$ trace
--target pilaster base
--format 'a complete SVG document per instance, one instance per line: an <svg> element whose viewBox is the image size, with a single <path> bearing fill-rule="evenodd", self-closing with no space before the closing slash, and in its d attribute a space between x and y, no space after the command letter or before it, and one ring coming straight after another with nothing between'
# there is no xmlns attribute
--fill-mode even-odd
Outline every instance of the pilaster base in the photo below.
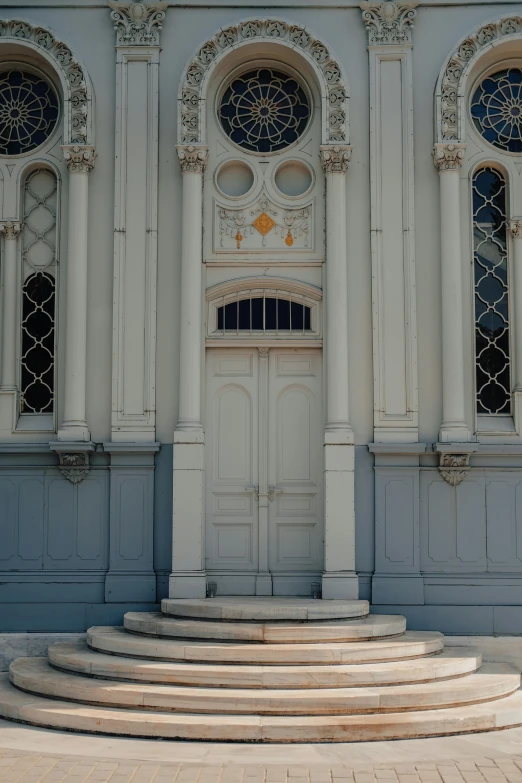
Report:
<svg viewBox="0 0 522 783"><path fill-rule="evenodd" d="M439 441L442 443L465 443L471 441L471 433L465 422L443 422L439 435Z"/></svg>
<svg viewBox="0 0 522 783"><path fill-rule="evenodd" d="M325 572L322 576L322 599L330 600L335 599L341 599L350 600L359 598L359 584L356 572Z"/></svg>
<svg viewBox="0 0 522 783"><path fill-rule="evenodd" d="M169 598L206 598L207 592L207 575L204 570L199 572L172 572L169 578Z"/></svg>
<svg viewBox="0 0 522 783"><path fill-rule="evenodd" d="M61 442L70 443L89 442L91 439L90 433L86 423L72 423L64 422L59 429L57 433L57 441Z"/></svg>
<svg viewBox="0 0 522 783"><path fill-rule="evenodd" d="M0 438L11 437L16 428L17 410L17 390L4 387L0 387Z"/></svg>

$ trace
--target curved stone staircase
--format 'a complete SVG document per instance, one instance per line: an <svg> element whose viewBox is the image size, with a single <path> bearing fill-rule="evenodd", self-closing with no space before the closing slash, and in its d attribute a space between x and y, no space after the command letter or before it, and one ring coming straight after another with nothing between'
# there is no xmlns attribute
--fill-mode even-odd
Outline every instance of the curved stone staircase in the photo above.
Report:
<svg viewBox="0 0 522 783"><path fill-rule="evenodd" d="M130 736L229 741L292 742L344 742L423 737L492 730L522 724L522 698L519 673L507 664L484 664L478 651L462 648L444 649L444 636L435 632L407 632L404 617L370 615L367 601L326 601L285 598L218 598L210 599L164 599L161 613L127 613L122 627L95 627L88 630L87 643L51 645L47 658L16 659L0 681L0 716L45 727Z"/></svg>

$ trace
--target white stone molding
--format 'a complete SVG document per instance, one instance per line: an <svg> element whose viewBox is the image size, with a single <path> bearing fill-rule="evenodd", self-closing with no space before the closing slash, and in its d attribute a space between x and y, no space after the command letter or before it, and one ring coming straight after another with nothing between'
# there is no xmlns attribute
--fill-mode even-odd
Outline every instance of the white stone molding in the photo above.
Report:
<svg viewBox="0 0 522 783"><path fill-rule="evenodd" d="M17 365L16 358L17 338L17 299L16 295L18 275L18 240L22 227L21 222L11 221L4 221L0 226L0 231L4 236L2 289L3 293L2 304L2 358L0 382L0 390L14 392L17 388Z"/></svg>
<svg viewBox="0 0 522 783"><path fill-rule="evenodd" d="M352 148L343 145L321 146L320 153L326 179L326 245L327 249L326 268L326 421L324 445L325 537L325 567L322 578L322 597L326 599L358 597L358 582L355 570L354 456L354 438L349 419L348 322L348 277L346 221L346 174Z"/></svg>
<svg viewBox="0 0 522 783"><path fill-rule="evenodd" d="M323 114L322 144L348 143L349 139L348 124L348 95L347 84L340 65L322 41L310 32L307 28L277 19L257 19L253 18L221 28L209 39L200 45L188 64L182 76L178 99L178 109L179 125L178 140L180 144L207 144L206 119L206 90L211 73L223 58L239 47L251 44L276 43L302 56L309 64L315 73L321 92Z"/></svg>
<svg viewBox="0 0 522 783"><path fill-rule="evenodd" d="M397 45L410 44L412 39L412 31L416 15L416 9L421 0L363 0L360 5L364 22L368 32L370 45Z"/></svg>
<svg viewBox="0 0 522 783"><path fill-rule="evenodd" d="M168 2L153 2L149 3L137 2L119 2L115 0L109 0L109 5L112 10L111 15L117 35L117 46L159 46L159 36L168 6Z"/></svg>
<svg viewBox="0 0 522 783"><path fill-rule="evenodd" d="M462 167L466 146L465 144L457 144L435 143L433 151L433 161L435 166L439 172L450 171L460 171Z"/></svg>
<svg viewBox="0 0 522 783"><path fill-rule="evenodd" d="M465 144L436 144L433 154L434 164L439 172L440 188L440 215L442 299L442 409L443 419L440 432L440 441L445 443L469 441L471 436L466 420L464 372L464 340L460 202L460 171L465 151Z"/></svg>
<svg viewBox="0 0 522 783"><path fill-rule="evenodd" d="M513 281L512 300L514 303L514 392L518 398L517 402L520 404L522 395L522 218L514 218L509 221L509 229L512 239L513 254L512 259ZM514 408L518 413L521 406L518 403ZM521 422L516 422L520 426Z"/></svg>
<svg viewBox="0 0 522 783"><path fill-rule="evenodd" d="M435 452L439 454L439 472L446 483L453 487L455 487L462 483L469 471L471 455L479 450L479 444L473 443L464 445L460 444L454 444L450 445L442 443L437 443L434 448Z"/></svg>
<svg viewBox="0 0 522 783"><path fill-rule="evenodd" d="M374 441L403 443L418 441L418 389L415 243L415 207L412 47L410 43L400 45L391 40L384 46L371 45L369 49L370 101L372 300L374 388ZM409 17L402 5L395 18L396 26ZM382 3L387 7L393 3Z"/></svg>
<svg viewBox="0 0 522 783"><path fill-rule="evenodd" d="M513 15L483 24L473 33L460 41L445 62L438 79L435 96L436 106L436 142L452 141L466 142L465 124L467 111L466 104L466 87L469 76L478 60L488 51L502 43L508 43L512 40L520 40L522 36L522 15Z"/></svg>
<svg viewBox="0 0 522 783"><path fill-rule="evenodd" d="M91 442L70 444L66 444L59 442L51 442L49 445L50 449L56 453L58 457L59 463L58 467L63 476L72 484L79 484L86 478L90 470L90 453L94 451L94 444Z"/></svg>
<svg viewBox="0 0 522 783"><path fill-rule="evenodd" d="M116 69L115 186L114 239L113 346L112 421L112 442L155 442L156 391L157 238L158 186L159 47L136 44L129 47L117 45Z"/></svg>
<svg viewBox="0 0 522 783"><path fill-rule="evenodd" d="M0 45L10 44L23 45L45 59L57 74L60 80L62 91L64 115L63 134L63 144L68 145L76 144L87 145L94 143L93 93L89 77L84 67L73 54L72 50L55 36L54 32L45 27L18 20L0 20Z"/></svg>
<svg viewBox="0 0 522 783"><path fill-rule="evenodd" d="M258 464L259 468L257 493L258 503L258 569L255 586L256 595L272 595L273 590L272 575L269 570L269 514L270 494L268 471L269 387L269 348L258 348L259 370L259 396L258 419L259 437Z"/></svg>
<svg viewBox="0 0 522 783"><path fill-rule="evenodd" d="M199 146L189 145L186 146L178 145L176 149L181 169L183 173L190 172L203 173L206 167L208 159L208 148Z"/></svg>
<svg viewBox="0 0 522 783"><path fill-rule="evenodd" d="M67 277L65 331L64 407L63 420L58 431L58 441L83 442L90 441L90 435L86 421L87 332L88 235L89 231L88 212L88 192L89 174L93 167L95 158L94 147L87 145L64 145L62 149L69 172Z"/></svg>

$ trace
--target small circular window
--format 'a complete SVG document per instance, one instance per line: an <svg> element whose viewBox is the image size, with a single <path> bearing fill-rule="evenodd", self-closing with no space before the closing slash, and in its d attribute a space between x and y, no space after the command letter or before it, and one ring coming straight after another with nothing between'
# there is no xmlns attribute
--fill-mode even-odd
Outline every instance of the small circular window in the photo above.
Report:
<svg viewBox="0 0 522 783"><path fill-rule="evenodd" d="M502 70L490 75L483 80L473 95L471 106L471 113L475 126L484 139L494 146L507 152L516 153L522 153L522 68L510 68Z"/></svg>
<svg viewBox="0 0 522 783"><path fill-rule="evenodd" d="M58 97L52 85L44 78L31 72L18 69L13 69L0 73L0 155L19 155L33 150L41 146L51 135L55 129L59 114L59 104Z"/></svg>
<svg viewBox="0 0 522 783"><path fill-rule="evenodd" d="M231 140L243 149L259 153L269 153L278 151L290 146L300 138L308 124L311 112L310 102L304 88L292 75L271 68L261 67L234 78L225 91L219 106L219 117L224 131Z"/></svg>

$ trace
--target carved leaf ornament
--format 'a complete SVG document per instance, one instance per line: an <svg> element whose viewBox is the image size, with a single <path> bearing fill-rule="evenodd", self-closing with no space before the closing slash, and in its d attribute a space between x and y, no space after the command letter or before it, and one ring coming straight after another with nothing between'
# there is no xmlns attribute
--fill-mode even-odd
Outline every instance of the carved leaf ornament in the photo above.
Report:
<svg viewBox="0 0 522 783"><path fill-rule="evenodd" d="M180 144L203 144L201 118L202 86L206 73L218 56L241 43L259 39L283 41L306 54L312 59L323 74L327 92L326 107L326 126L325 143L345 142L347 135L347 120L345 106L347 95L340 67L324 44L316 38L305 28L278 20L263 19L246 21L221 29L201 47L186 69L180 96Z"/></svg>
<svg viewBox="0 0 522 783"><path fill-rule="evenodd" d="M159 35L164 20L168 2L156 2L148 4L140 2L119 2L115 0L109 0L109 6L113 9L111 15L117 35L117 45L140 46L159 46Z"/></svg>
<svg viewBox="0 0 522 783"><path fill-rule="evenodd" d="M392 0L365 0L359 4L363 12L363 20L369 33L369 44L374 45L385 45L394 44L398 45L411 43L411 31L413 27L416 14L415 8L419 5L419 0L400 0L396 3Z"/></svg>
<svg viewBox="0 0 522 783"><path fill-rule="evenodd" d="M43 51L56 62L57 69L61 71L67 85L67 90L65 96L66 130L64 143L79 144L85 144L90 142L90 98L86 82L86 77L81 65L74 57L71 50L62 42L58 40L50 30L17 20L0 20L0 41L7 39L31 43L35 48Z"/></svg>
<svg viewBox="0 0 522 783"><path fill-rule="evenodd" d="M513 16L483 25L478 31L461 42L447 63L437 88L438 108L438 132L440 141L462 140L461 115L465 108L460 93L460 83L467 66L475 56L496 42L507 36L522 34L522 16Z"/></svg>

